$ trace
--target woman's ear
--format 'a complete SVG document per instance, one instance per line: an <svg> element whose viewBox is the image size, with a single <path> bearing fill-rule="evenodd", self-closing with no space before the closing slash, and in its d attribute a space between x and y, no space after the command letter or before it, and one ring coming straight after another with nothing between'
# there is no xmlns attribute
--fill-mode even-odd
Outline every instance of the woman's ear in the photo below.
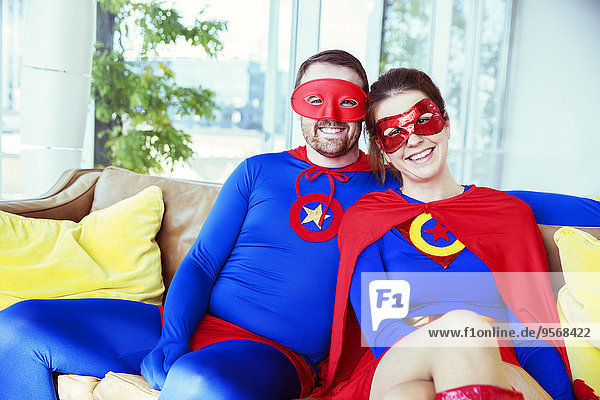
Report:
<svg viewBox="0 0 600 400"><path fill-rule="evenodd" d="M381 150L381 154L382 154L385 161L389 164L391 164L390 158L389 158L388 154Z"/></svg>
<svg viewBox="0 0 600 400"><path fill-rule="evenodd" d="M450 120L446 111L445 113L444 111L443 118L445 122L445 128L447 133L448 139L449 139L451 135L450 130Z"/></svg>
<svg viewBox="0 0 600 400"><path fill-rule="evenodd" d="M379 141L380 140L375 140L376 145L378 150L383 157L386 162L389 163L390 163L389 157L388 157L387 153L383 150Z"/></svg>

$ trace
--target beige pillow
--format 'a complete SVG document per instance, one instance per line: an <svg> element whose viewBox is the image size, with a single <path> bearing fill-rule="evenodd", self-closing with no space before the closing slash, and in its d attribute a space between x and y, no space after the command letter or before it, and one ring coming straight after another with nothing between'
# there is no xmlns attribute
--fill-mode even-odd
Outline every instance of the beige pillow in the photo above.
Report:
<svg viewBox="0 0 600 400"><path fill-rule="evenodd" d="M70 375L59 375L58 380L58 394L60 400L94 400L93 393L94 389L99 383L101 379L92 376Z"/></svg>
<svg viewBox="0 0 600 400"><path fill-rule="evenodd" d="M117 373L109 372L96 387L93 392L93 400L154 400L159 398L160 391L153 389L142 376L122 373Z"/></svg>

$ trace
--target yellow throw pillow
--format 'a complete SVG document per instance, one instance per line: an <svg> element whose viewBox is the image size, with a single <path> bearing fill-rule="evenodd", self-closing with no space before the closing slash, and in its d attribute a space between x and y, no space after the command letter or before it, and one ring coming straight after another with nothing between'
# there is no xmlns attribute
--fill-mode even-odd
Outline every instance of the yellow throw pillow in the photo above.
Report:
<svg viewBox="0 0 600 400"><path fill-rule="evenodd" d="M161 225L164 209L160 187L152 186L133 196L104 209L92 212L79 222L28 218L0 211L0 309L24 299L40 298L44 299L65 298L113 298L133 300L160 305L164 288L161 271L161 256L155 237Z"/></svg>
<svg viewBox="0 0 600 400"><path fill-rule="evenodd" d="M575 228L563 227L556 231L554 239L558 247L566 285L559 291L558 298L559 315L563 326L570 328L572 324L593 324L597 326L600 321L600 241L588 233ZM569 358L574 379L582 379L600 393L600 380L597 373L600 369L600 352L598 348L600 344L597 340L583 339L566 341Z"/></svg>
<svg viewBox="0 0 600 400"><path fill-rule="evenodd" d="M571 368L573 379L582 379L588 385L594 389L596 393L600 393L600 377L597 372L600 366L600 350L594 344L598 345L597 341L589 340L589 341L584 338L570 338L566 342L567 352ZM574 321L574 323L587 323L586 318L584 314L582 305L573 298L565 285L558 293L558 312L561 324L565 328L571 331L573 327L569 321Z"/></svg>
<svg viewBox="0 0 600 400"><path fill-rule="evenodd" d="M554 235L554 240L558 247L566 285L573 298L583 305L583 312L589 322L600 322L600 241L590 234L581 230L570 227L561 227Z"/></svg>

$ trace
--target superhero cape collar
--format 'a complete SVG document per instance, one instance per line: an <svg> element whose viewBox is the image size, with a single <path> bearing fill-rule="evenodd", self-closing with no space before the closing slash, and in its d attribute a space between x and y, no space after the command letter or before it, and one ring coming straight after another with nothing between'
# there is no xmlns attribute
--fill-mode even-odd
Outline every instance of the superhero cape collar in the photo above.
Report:
<svg viewBox="0 0 600 400"><path fill-rule="evenodd" d="M330 168L318 166L314 164L308 159L307 155L306 144L293 149L285 151L294 157L309 164L311 167L320 169L327 170L335 171L340 173L349 172L355 172L359 171L363 172L370 171L370 168L367 155L363 151L359 149L359 158L353 163L347 166L340 168Z"/></svg>
<svg viewBox="0 0 600 400"><path fill-rule="evenodd" d="M537 318L540 322L559 321L549 281L538 283L535 291L525 282L514 282L498 276L495 272L509 272L515 270L514 260L528 257L531 262L527 267L531 271L548 272L544 248L531 209L515 197L492 189L473 187L471 189L451 198L428 203L410 203L393 190L369 193L347 210L341 226L338 238L341 255L335 299L329 366L326 387L332 387L347 377L349 365L355 365L365 350L360 347L360 329L358 322L348 310L348 292L357 257L365 247L374 242L392 227L424 212L433 214L434 218L453 231L456 237L487 264L494 274L500 293L509 307L518 317ZM554 341L555 346L565 365L567 372L571 376L566 350L562 341ZM502 235L503 242L501 246L494 246L486 236ZM506 361L517 362L515 358Z"/></svg>
<svg viewBox="0 0 600 400"><path fill-rule="evenodd" d="M366 171L370 171L369 165L367 157L363 152L359 150L359 157L357 161L343 168L327 168L313 164L307 157L306 146L301 146L286 152L296 158L307 163L309 166L298 174L295 183L295 187L297 199L290 208L289 215L289 219L290 225L297 235L305 240L313 242L321 242L329 240L335 236L338 232L344 210L338 201L334 199L335 185L335 181L346 182L349 178L344 174L349 172ZM305 229L299 221L299 214L301 207L310 202L316 202L324 204L326 208L322 212L317 222L319 229L318 231L309 231ZM311 181L324 174L329 179L330 187L330 193L326 195L322 193L313 193L302 195L300 191L300 181L303 177L306 181ZM331 225L327 228L320 230L326 217L331 217ZM333 215L327 214L330 209Z"/></svg>

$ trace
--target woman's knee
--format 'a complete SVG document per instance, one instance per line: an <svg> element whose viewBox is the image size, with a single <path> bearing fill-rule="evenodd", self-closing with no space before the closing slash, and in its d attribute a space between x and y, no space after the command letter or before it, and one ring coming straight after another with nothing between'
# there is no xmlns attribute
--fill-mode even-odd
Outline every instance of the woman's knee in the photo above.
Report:
<svg viewBox="0 0 600 400"><path fill-rule="evenodd" d="M500 360L498 346L498 342L495 336L491 325L489 319L474 312L467 310L454 310L447 313L437 321L436 329L454 333L451 335L446 335L445 345L440 348L439 356L459 361L480 360L489 360L494 363Z"/></svg>
<svg viewBox="0 0 600 400"><path fill-rule="evenodd" d="M497 347L497 340L492 327L490 318L482 316L472 311L466 310L454 310L447 313L432 324L431 323L430 329L434 328L435 330L447 332L445 335L436 336L448 342L447 346L471 347L475 346L484 347Z"/></svg>
<svg viewBox="0 0 600 400"><path fill-rule="evenodd" d="M468 310L459 309L450 311L443 315L438 321L443 324L457 327L458 326L465 326L490 327L489 320L485 317L475 312Z"/></svg>

